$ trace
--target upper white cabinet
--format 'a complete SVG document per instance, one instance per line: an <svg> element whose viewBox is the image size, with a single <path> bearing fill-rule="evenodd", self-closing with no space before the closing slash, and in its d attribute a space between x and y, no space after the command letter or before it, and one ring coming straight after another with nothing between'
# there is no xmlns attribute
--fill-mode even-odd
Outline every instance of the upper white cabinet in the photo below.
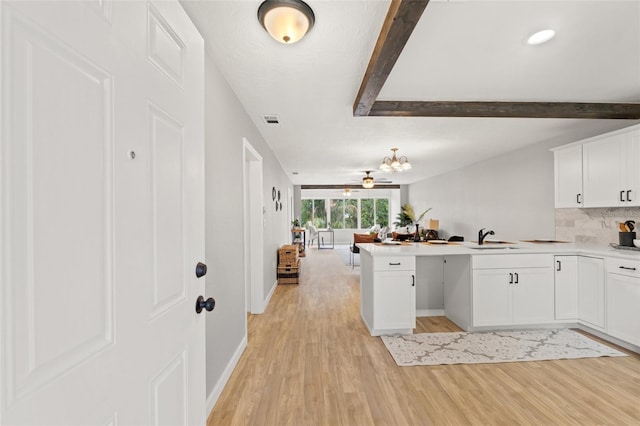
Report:
<svg viewBox="0 0 640 426"><path fill-rule="evenodd" d="M640 126L637 125L591 138L562 147L554 148L554 164L555 208L640 206L640 168L636 166L640 163Z"/></svg>
<svg viewBox="0 0 640 426"><path fill-rule="evenodd" d="M556 150L554 153L555 187L555 208L569 208L582 207L583 199L583 178L582 171L583 167L582 150L582 145L576 145Z"/></svg>
<svg viewBox="0 0 640 426"><path fill-rule="evenodd" d="M640 129L635 128L630 131L619 131L595 141L583 144L583 177L584 199L583 207L640 206L640 173L637 166L640 162Z"/></svg>

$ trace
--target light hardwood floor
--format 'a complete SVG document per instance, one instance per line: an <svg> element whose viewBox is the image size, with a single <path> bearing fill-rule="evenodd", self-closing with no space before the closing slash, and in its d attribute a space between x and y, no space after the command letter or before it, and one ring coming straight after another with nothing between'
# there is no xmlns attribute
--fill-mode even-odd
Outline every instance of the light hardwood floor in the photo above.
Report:
<svg viewBox="0 0 640 426"><path fill-rule="evenodd" d="M640 356L553 361L442 366L397 367L379 338L370 337L359 315L359 274L344 264L334 250L309 249L307 257L302 259L300 285L278 286L265 314L249 316L248 346L208 420L208 425L422 425L505 424L555 425L576 424L621 425L640 424ZM455 325L443 317L419 318L416 332L460 331Z"/></svg>

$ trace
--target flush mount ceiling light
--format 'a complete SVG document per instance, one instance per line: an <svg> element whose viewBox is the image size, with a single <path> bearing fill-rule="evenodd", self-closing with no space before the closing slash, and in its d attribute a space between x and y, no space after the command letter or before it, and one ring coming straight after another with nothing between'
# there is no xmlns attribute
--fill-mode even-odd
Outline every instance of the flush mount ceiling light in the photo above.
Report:
<svg viewBox="0 0 640 426"><path fill-rule="evenodd" d="M281 43L290 44L297 42L313 27L315 20L315 16L312 10L306 3L301 0L266 0L259 6L258 13L258 19L267 32L275 39Z"/></svg>
<svg viewBox="0 0 640 426"><path fill-rule="evenodd" d="M371 175L370 177L370 171L365 171L366 175L362 180L362 184L363 188L368 189L369 189L373 188L375 184L374 179Z"/></svg>
<svg viewBox="0 0 640 426"><path fill-rule="evenodd" d="M528 38L527 43L531 45L538 45L547 42L552 39L555 35L555 31L551 29L547 29L545 30L539 31L533 34Z"/></svg>
<svg viewBox="0 0 640 426"><path fill-rule="evenodd" d="M380 166L380 170L387 172L400 172L404 170L408 170L412 168L406 156L403 156L398 159L396 155L397 148L392 148L393 155L391 158L387 157L384 157Z"/></svg>

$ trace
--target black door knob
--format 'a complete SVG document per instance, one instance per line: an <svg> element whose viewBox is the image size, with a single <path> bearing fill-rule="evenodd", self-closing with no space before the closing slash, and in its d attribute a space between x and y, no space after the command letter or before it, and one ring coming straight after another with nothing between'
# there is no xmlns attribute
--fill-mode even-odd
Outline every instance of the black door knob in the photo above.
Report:
<svg viewBox="0 0 640 426"><path fill-rule="evenodd" d="M207 274L207 265L201 262L197 262L199 263L196 266L196 276L199 278Z"/></svg>
<svg viewBox="0 0 640 426"><path fill-rule="evenodd" d="M215 301L213 298L209 298L205 300L203 296L199 296L197 299L195 308L196 312L196 313L200 314L204 308L207 311L212 311L215 307Z"/></svg>

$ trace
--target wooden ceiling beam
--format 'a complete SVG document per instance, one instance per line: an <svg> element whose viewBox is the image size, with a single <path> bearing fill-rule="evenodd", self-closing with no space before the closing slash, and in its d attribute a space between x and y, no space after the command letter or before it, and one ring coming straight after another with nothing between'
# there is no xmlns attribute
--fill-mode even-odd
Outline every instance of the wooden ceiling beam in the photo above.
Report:
<svg viewBox="0 0 640 426"><path fill-rule="evenodd" d="M362 188L360 183L353 183L355 184L335 185L301 185L301 190L326 189L335 189L344 190L345 188L349 188L355 190L360 190L383 189L399 189L401 185L397 184L389 184L375 183L375 187L368 189Z"/></svg>
<svg viewBox="0 0 640 426"><path fill-rule="evenodd" d="M377 97L430 0L392 0L353 107L354 116L435 117L470 117L493 118L557 118L580 119L626 119L635 120L640 119L640 103L587 103L565 102L513 102L421 101L377 101Z"/></svg>
<svg viewBox="0 0 640 426"><path fill-rule="evenodd" d="M560 102L510 102L444 101L376 101L369 112L369 116L422 117L463 117L536 118L600 119L640 119L640 103L582 103Z"/></svg>
<svg viewBox="0 0 640 426"><path fill-rule="evenodd" d="M430 0L392 0L365 74L353 106L353 116L367 116L386 80Z"/></svg>

